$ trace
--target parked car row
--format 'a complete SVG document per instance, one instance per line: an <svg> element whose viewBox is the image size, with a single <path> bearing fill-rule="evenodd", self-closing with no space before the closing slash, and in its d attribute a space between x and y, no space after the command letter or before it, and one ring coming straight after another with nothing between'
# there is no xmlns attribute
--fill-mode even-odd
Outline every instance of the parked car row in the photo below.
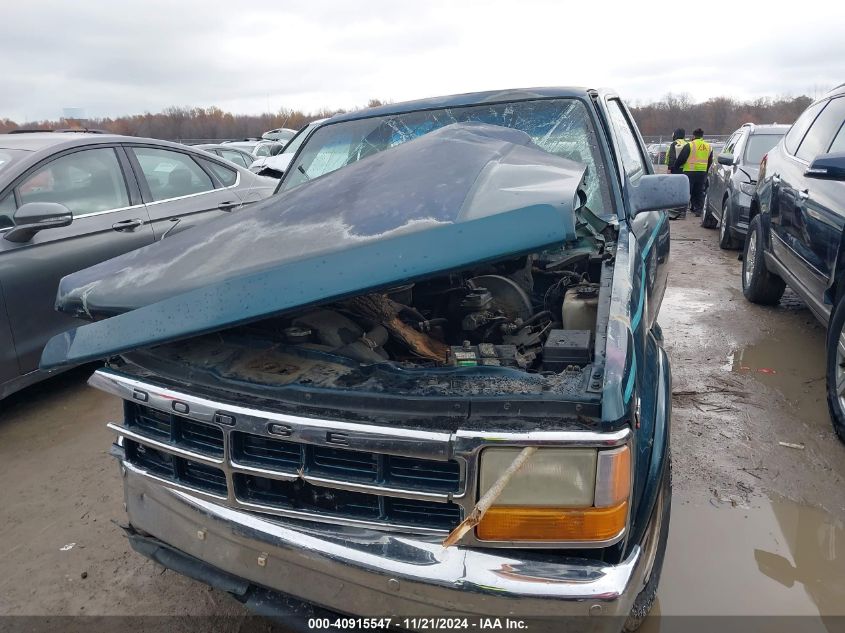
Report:
<svg viewBox="0 0 845 633"><path fill-rule="evenodd" d="M765 125L745 124L732 135L711 166L702 225L708 228L719 227L719 245L727 250L743 247L742 286L744 295L751 302L764 305L778 304L787 286L806 302L812 312L827 327L826 364L827 401L833 426L840 439L845 443L845 87L844 83L810 105L792 125Z"/></svg>
<svg viewBox="0 0 845 633"><path fill-rule="evenodd" d="M840 439L845 443L845 83L809 106L778 143L761 160L757 184L751 203L750 218L743 256L742 282L744 295L752 302L771 305L779 301L787 285L802 298L821 322L827 327L826 366L827 400L833 425Z"/></svg>
<svg viewBox="0 0 845 633"><path fill-rule="evenodd" d="M719 228L719 245L725 249L734 249L740 246L748 228L751 200L756 188L759 165L764 155L775 146L788 129L789 125L758 125L747 123L733 133L723 147L711 147L715 158L708 174L708 182L701 225L707 228Z"/></svg>

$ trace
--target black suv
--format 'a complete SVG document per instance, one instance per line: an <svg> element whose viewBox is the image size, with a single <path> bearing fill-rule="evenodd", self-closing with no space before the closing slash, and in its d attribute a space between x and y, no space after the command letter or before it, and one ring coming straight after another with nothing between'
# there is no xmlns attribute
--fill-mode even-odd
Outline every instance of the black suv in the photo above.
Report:
<svg viewBox="0 0 845 633"><path fill-rule="evenodd" d="M719 228L719 246L724 249L734 249L740 247L746 235L749 220L751 200L755 192L760 162L765 154L775 146L788 129L789 125L757 125L747 122L732 134L710 169L702 223L705 228Z"/></svg>
<svg viewBox="0 0 845 633"><path fill-rule="evenodd" d="M754 303L772 305L779 301L787 284L804 299L817 317L828 326L826 373L828 402L833 425L841 440L845 441L845 246L845 88L842 84L808 107L778 144L761 161L757 187L750 209L751 216L743 259L742 281L744 296Z"/></svg>

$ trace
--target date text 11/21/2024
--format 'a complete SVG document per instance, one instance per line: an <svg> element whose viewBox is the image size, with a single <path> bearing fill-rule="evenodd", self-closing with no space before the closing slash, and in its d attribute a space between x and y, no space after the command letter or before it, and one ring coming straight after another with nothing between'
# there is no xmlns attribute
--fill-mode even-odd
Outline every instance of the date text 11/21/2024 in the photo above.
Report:
<svg viewBox="0 0 845 633"><path fill-rule="evenodd" d="M528 625L524 620L515 618L484 617L472 618L436 617L368 618L309 618L308 623L308 629L313 631L346 629L350 630L377 629L428 630L432 631L465 630L489 631L498 630L522 630L527 629Z"/></svg>

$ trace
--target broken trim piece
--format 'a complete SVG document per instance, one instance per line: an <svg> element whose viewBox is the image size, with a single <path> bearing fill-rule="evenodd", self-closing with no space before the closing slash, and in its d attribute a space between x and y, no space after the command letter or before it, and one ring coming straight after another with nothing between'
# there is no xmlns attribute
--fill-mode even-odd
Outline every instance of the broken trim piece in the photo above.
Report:
<svg viewBox="0 0 845 633"><path fill-rule="evenodd" d="M470 513L447 537L443 542L443 547L449 547L457 543L472 529L479 524L485 514L500 495L514 475L519 471L537 450L534 445L523 449L487 492L482 497Z"/></svg>

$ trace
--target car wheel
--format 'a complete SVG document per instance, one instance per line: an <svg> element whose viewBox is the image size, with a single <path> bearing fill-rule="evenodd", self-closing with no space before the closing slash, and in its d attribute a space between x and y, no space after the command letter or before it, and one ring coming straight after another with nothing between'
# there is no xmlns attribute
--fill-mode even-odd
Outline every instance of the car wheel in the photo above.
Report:
<svg viewBox="0 0 845 633"><path fill-rule="evenodd" d="M742 270L742 284L744 296L753 303L765 305L776 305L785 291L785 282L778 276L767 269L764 257L762 217L758 214L751 221L745 243Z"/></svg>
<svg viewBox="0 0 845 633"><path fill-rule="evenodd" d="M705 193L703 216L702 217L701 226L705 228L712 229L717 227L718 223L711 210L710 205L709 197L709 193Z"/></svg>
<svg viewBox="0 0 845 633"><path fill-rule="evenodd" d="M826 373L828 406L833 427L841 442L845 442L845 295L840 300L833 314L827 333L827 369Z"/></svg>
<svg viewBox="0 0 845 633"><path fill-rule="evenodd" d="M656 538L645 544L642 553L644 563L647 567L644 587L636 597L630 613L623 626L623 632L632 633L639 629L651 610L655 601L667 547L672 495L672 462L669 456L652 520L659 522L653 533Z"/></svg>
<svg viewBox="0 0 845 633"><path fill-rule="evenodd" d="M722 201L722 212L719 235L719 247L726 250L734 250L738 249L740 245L731 232L732 224L732 218L731 207L728 196Z"/></svg>

